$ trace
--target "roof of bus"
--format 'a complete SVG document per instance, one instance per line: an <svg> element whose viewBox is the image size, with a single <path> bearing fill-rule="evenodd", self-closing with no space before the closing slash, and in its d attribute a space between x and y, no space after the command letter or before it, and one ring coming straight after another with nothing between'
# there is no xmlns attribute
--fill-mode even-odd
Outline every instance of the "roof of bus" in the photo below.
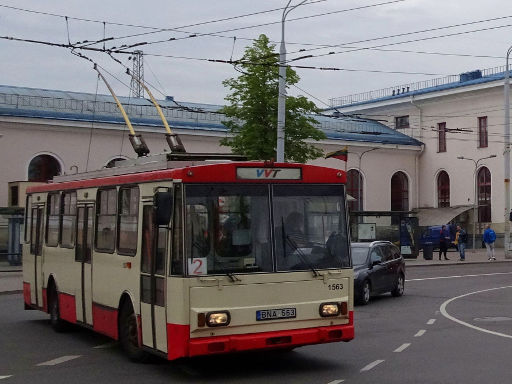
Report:
<svg viewBox="0 0 512 384"><path fill-rule="evenodd" d="M114 124L123 130L125 123L111 95L96 94L0 85L0 116L11 116ZM380 122L351 116L331 116L315 115L319 128L325 133L328 139L335 140L420 146L422 142L388 127ZM216 113L222 105L205 104L175 101L173 97L158 101L170 125L176 129L226 132L227 128L222 122L225 118L223 114ZM162 131L161 122L154 107L148 100L141 98L119 97L131 120L139 131Z"/></svg>
<svg viewBox="0 0 512 384"><path fill-rule="evenodd" d="M79 180L56 183L51 183L29 187L27 193L45 192L122 185L168 180L180 180L185 183L289 183L316 183L337 184L346 182L346 174L343 170L319 166L294 163L275 163L271 165L263 162L230 162L213 164L189 166L179 168L150 171L95 178L87 178ZM279 171L286 169L300 169L300 178L279 178ZM241 168L254 170L254 173L247 178L242 179L236 171Z"/></svg>

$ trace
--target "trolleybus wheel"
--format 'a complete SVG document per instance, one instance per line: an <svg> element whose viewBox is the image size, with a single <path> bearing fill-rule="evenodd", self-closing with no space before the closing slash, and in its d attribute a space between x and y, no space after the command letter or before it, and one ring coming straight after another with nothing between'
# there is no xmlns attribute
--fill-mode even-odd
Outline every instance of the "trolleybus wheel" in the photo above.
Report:
<svg viewBox="0 0 512 384"><path fill-rule="evenodd" d="M52 284L49 290L49 305L50 323L53 329L57 332L64 332L68 327L68 323L60 318L60 313L58 295L56 288L54 284Z"/></svg>
<svg viewBox="0 0 512 384"><path fill-rule="evenodd" d="M142 362L146 361L149 356L148 353L140 348L139 341L137 318L130 303L124 303L121 309L119 320L119 339L123 349L131 361Z"/></svg>

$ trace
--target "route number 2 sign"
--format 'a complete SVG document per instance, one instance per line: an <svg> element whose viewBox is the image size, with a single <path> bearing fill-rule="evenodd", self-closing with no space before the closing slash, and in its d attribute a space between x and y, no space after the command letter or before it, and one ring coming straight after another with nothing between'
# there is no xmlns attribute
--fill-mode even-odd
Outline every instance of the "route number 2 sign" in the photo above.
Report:
<svg viewBox="0 0 512 384"><path fill-rule="evenodd" d="M193 259L188 259L188 274L191 275L206 275L207 273L207 258L191 258Z"/></svg>

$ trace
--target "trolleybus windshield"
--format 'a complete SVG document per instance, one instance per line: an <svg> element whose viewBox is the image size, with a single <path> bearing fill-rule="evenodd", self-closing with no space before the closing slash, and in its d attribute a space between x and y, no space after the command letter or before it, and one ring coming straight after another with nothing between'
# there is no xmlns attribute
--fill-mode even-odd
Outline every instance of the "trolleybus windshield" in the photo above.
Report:
<svg viewBox="0 0 512 384"><path fill-rule="evenodd" d="M298 185L227 184L223 185L185 185L186 204L186 223L185 246L188 263L188 275L212 274L313 270L324 268L350 268L351 264L349 256L343 185Z"/></svg>

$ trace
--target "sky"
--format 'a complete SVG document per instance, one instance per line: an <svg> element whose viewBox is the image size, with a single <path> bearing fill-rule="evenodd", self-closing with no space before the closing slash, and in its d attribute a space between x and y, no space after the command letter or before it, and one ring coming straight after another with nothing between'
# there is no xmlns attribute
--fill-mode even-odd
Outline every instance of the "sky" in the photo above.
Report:
<svg viewBox="0 0 512 384"><path fill-rule="evenodd" d="M156 97L173 96L177 101L223 104L230 91L222 85L222 81L240 75L231 64L211 62L207 59L220 60L240 59L246 47L261 34L266 34L279 51L282 12L289 0L238 1L164 0L141 2L111 0L57 1L0 0L0 84L6 85L105 94L109 91L98 79L91 62L76 56L67 48L10 40L4 37L76 45L88 40L89 47L111 49L142 43L146 44L123 49L128 52L138 49L144 52L144 77ZM307 0L290 12L284 25L287 59L314 56L292 61L291 65L309 66L313 69L295 68L302 81L287 91L292 95L305 95L321 108L329 106L329 99L481 69L504 66L507 49L512 43L512 3L508 0L488 0L484 3L471 0ZM130 54L112 54L116 61L105 52L75 50L95 61L118 95L129 96L130 77L125 73L126 67L133 67ZM291 0L290 5L300 4L301 0ZM104 38L113 38L106 41L92 44Z"/></svg>

